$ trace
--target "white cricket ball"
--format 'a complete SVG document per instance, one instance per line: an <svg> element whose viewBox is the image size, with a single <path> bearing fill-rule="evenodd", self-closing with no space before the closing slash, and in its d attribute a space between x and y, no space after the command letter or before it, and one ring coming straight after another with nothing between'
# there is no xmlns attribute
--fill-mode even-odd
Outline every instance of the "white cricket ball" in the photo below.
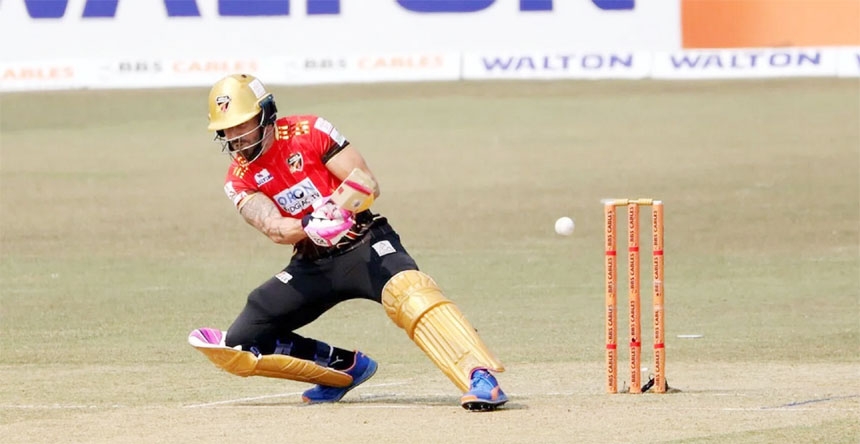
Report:
<svg viewBox="0 0 860 444"><path fill-rule="evenodd" d="M575 225L574 221L569 217L560 217L555 223L555 229L556 233L560 235L567 236L571 235L574 231Z"/></svg>

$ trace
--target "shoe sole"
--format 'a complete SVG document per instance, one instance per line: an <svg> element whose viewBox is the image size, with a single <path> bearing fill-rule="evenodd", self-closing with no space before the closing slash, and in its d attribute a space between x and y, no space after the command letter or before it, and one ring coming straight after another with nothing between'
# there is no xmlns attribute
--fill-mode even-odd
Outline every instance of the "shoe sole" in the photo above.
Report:
<svg viewBox="0 0 860 444"><path fill-rule="evenodd" d="M481 412L493 411L504 405L507 401L507 399L502 400L498 401L491 401L476 399L461 401L461 406L468 411Z"/></svg>
<svg viewBox="0 0 860 444"><path fill-rule="evenodd" d="M369 368L370 372L369 375L366 370L364 374L362 379L356 382L345 390L340 397L323 400L312 400L308 398L303 395L302 398L305 403L310 404L316 404L331 403L340 401L348 392L365 382L373 376L374 376L377 370L378 366L376 362L372 360L372 368Z"/></svg>

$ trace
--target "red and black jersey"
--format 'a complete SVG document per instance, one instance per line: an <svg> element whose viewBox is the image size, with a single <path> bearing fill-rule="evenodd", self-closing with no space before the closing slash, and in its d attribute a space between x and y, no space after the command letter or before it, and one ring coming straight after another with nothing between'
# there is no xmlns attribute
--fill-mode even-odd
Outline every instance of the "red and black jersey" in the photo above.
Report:
<svg viewBox="0 0 860 444"><path fill-rule="evenodd" d="M253 193L260 192L272 199L285 217L301 218L312 211L312 204L321 197L331 195L334 189L340 184L340 180L326 168L325 163L349 144L331 123L321 117L310 115L289 116L278 119L275 124L275 139L271 147L257 159L249 164L234 158L226 175L225 193L238 207L244 198Z"/></svg>
<svg viewBox="0 0 860 444"><path fill-rule="evenodd" d="M313 211L312 204L322 197L330 196L342 181L328 170L325 163L350 144L331 123L321 117L310 115L289 116L278 119L275 124L275 139L271 147L257 159L249 164L237 158L233 160L227 173L224 191L237 207L251 194L261 192L273 200L283 216L299 219ZM356 223L339 244L328 248L315 245L307 238L295 244L295 251L307 258L312 259L346 249L365 234L375 222L384 222L384 218L367 211L355 215Z"/></svg>

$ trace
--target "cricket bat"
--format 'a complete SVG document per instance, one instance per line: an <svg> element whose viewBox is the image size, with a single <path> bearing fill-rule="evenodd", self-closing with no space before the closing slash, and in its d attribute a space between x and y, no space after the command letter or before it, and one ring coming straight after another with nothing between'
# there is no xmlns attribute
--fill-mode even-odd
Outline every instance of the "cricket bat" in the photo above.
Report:
<svg viewBox="0 0 860 444"><path fill-rule="evenodd" d="M369 208L374 200L374 191L376 184L370 175L359 168L355 168L334 191L330 197L330 201L340 208L356 213L363 211Z"/></svg>

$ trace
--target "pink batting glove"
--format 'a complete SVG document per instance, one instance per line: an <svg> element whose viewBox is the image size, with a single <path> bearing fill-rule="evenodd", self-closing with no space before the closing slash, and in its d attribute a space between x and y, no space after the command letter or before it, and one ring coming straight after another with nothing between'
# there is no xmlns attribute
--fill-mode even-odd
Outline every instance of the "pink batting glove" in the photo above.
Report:
<svg viewBox="0 0 860 444"><path fill-rule="evenodd" d="M355 224L355 222L350 212L335 207L326 209L325 205L312 213L302 218L302 225L304 230L308 237L314 244L325 247L331 247L341 240Z"/></svg>
<svg viewBox="0 0 860 444"><path fill-rule="evenodd" d="M330 200L330 197L324 197L315 201L313 205L314 210L314 214L324 218L333 220L340 219L348 219L354 215L351 211L338 207L335 203Z"/></svg>

